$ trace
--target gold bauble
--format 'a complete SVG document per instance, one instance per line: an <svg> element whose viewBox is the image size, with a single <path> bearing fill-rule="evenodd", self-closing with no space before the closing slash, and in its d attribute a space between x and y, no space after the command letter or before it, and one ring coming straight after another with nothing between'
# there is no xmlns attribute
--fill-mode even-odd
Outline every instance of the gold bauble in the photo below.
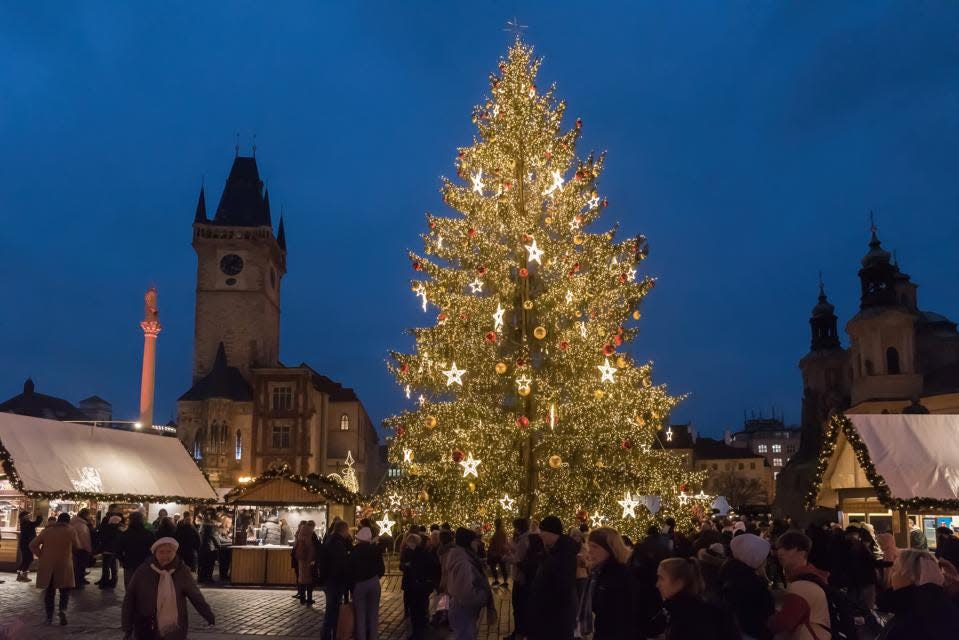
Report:
<svg viewBox="0 0 959 640"><path fill-rule="evenodd" d="M606 392L601 389L596 389L594 392L594 398L598 400L599 400L605 397L605 393Z"/></svg>
<svg viewBox="0 0 959 640"><path fill-rule="evenodd" d="M431 429L436 427L438 423L437 417L430 415L426 417L426 426Z"/></svg>
<svg viewBox="0 0 959 640"><path fill-rule="evenodd" d="M528 386L524 385L518 388L518 393L520 396L525 397L529 395L532 389Z"/></svg>
<svg viewBox="0 0 959 640"><path fill-rule="evenodd" d="M595 467L602 469L606 467L605 462L601 459L597 459L595 463Z"/></svg>
<svg viewBox="0 0 959 640"><path fill-rule="evenodd" d="M539 340L543 340L547 336L547 332L546 328L540 325L534 328L533 333L534 337Z"/></svg>
<svg viewBox="0 0 959 640"><path fill-rule="evenodd" d="M549 466L553 469L559 469L563 463L562 458L558 455L555 454L549 457L548 462Z"/></svg>
<svg viewBox="0 0 959 640"><path fill-rule="evenodd" d="M551 224L553 220L552 217L548 216L546 216L544 220L545 224L547 224L547 225Z"/></svg>
<svg viewBox="0 0 959 640"><path fill-rule="evenodd" d="M420 501L425 502L429 501L429 496L428 492L424 489L425 490L420 490L417 495L417 497Z"/></svg>
<svg viewBox="0 0 959 640"><path fill-rule="evenodd" d="M415 463L409 465L408 471L410 475L417 476L421 474L421 470L419 465Z"/></svg>
<svg viewBox="0 0 959 640"><path fill-rule="evenodd" d="M582 245L584 242L584 237L581 235L575 235L573 239L575 245Z"/></svg>
<svg viewBox="0 0 959 640"><path fill-rule="evenodd" d="M582 315L582 311L578 309L575 312L575 317L580 318Z"/></svg>
<svg viewBox="0 0 959 640"><path fill-rule="evenodd" d="M477 509L477 513L481 516L485 516L486 515L488 511L487 511L486 507L481 506Z"/></svg>
<svg viewBox="0 0 959 640"><path fill-rule="evenodd" d="M641 427L645 427L646 423L645 417L638 415L634 418L635 423L639 426Z"/></svg>
<svg viewBox="0 0 959 640"><path fill-rule="evenodd" d="M628 363L625 357L621 355L617 357L616 362L616 366L619 368L623 368L627 367Z"/></svg>
<svg viewBox="0 0 959 640"><path fill-rule="evenodd" d="M641 317L641 313L637 310L635 310L632 315L633 319L635 320L639 320Z"/></svg>
<svg viewBox="0 0 959 640"><path fill-rule="evenodd" d="M470 492L475 492L476 488L476 487L475 483L471 481L471 482L468 483L468 488Z"/></svg>
<svg viewBox="0 0 959 640"><path fill-rule="evenodd" d="M532 310L534 306L534 303L530 300L525 300L523 304L523 308L526 310Z"/></svg>
<svg viewBox="0 0 959 640"><path fill-rule="evenodd" d="M505 374L508 368L506 364L502 362L498 362L495 366L495 372L500 375Z"/></svg>

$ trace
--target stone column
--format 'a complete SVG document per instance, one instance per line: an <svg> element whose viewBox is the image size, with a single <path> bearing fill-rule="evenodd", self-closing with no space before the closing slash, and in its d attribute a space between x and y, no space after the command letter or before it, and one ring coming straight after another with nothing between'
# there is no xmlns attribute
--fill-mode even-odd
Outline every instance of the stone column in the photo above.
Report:
<svg viewBox="0 0 959 640"><path fill-rule="evenodd" d="M153 424L156 348L157 337L162 328L159 321L157 303L157 292L155 288L151 287L144 296L144 320L139 324L144 333L144 342L141 378L140 405L139 421L144 429L151 429Z"/></svg>

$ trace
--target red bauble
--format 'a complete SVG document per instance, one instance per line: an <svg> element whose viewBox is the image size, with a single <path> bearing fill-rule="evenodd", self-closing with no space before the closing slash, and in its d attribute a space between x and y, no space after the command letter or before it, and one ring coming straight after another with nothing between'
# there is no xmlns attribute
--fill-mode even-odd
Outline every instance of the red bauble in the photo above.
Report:
<svg viewBox="0 0 959 640"><path fill-rule="evenodd" d="M413 269L416 271L421 271L423 268L421 263L417 261L413 263Z"/></svg>
<svg viewBox="0 0 959 640"><path fill-rule="evenodd" d="M404 374L408 372L409 368L408 364L403 363L400 367L400 372Z"/></svg>
<svg viewBox="0 0 959 640"><path fill-rule="evenodd" d="M588 512L584 510L580 509L581 510L577 511L576 516L577 520L581 522L585 522L588 518Z"/></svg>
<svg viewBox="0 0 959 640"><path fill-rule="evenodd" d="M432 219L429 223L429 228L431 229L435 229L436 225L435 221L432 221Z"/></svg>
<svg viewBox="0 0 959 640"><path fill-rule="evenodd" d="M468 232L469 237L475 237L476 233L476 229L472 228L470 228L469 227Z"/></svg>
<svg viewBox="0 0 959 640"><path fill-rule="evenodd" d="M495 332L491 331L486 334L485 338L488 343L495 343L497 340L497 335Z"/></svg>
<svg viewBox="0 0 959 640"><path fill-rule="evenodd" d="M499 63L498 67L500 70L501 71L505 71L507 67L506 66L505 62L500 62L502 63Z"/></svg>
<svg viewBox="0 0 959 640"><path fill-rule="evenodd" d="M619 335L617 335L613 337L613 341L616 346L621 346L623 342L623 338Z"/></svg>
<svg viewBox="0 0 959 640"><path fill-rule="evenodd" d="M620 284L624 284L627 282L627 278L626 274L622 274L619 276L619 280Z"/></svg>
<svg viewBox="0 0 959 640"><path fill-rule="evenodd" d="M608 205L608 200L604 198L601 202L601 204L603 207L607 207Z"/></svg>
<svg viewBox="0 0 959 640"><path fill-rule="evenodd" d="M633 445L630 439L623 439L621 442L621 448L625 450L629 450L631 449Z"/></svg>
<svg viewBox="0 0 959 640"><path fill-rule="evenodd" d="M439 322L443 322L447 319L447 315L445 313L442 313L438 314L437 319Z"/></svg>
<svg viewBox="0 0 959 640"><path fill-rule="evenodd" d="M452 458L454 462L458 463L464 459L464 453L460 450L457 449L452 452Z"/></svg>
<svg viewBox="0 0 959 640"><path fill-rule="evenodd" d="M581 118L577 118L575 125L577 129L583 128L582 127L583 123Z"/></svg>
<svg viewBox="0 0 959 640"><path fill-rule="evenodd" d="M459 316L460 321L466 321L468 317L466 313L465 312L461 312Z"/></svg>
<svg viewBox="0 0 959 640"><path fill-rule="evenodd" d="M405 433L405 428L402 426L398 426L396 429L396 433L397 437L402 437Z"/></svg>
<svg viewBox="0 0 959 640"><path fill-rule="evenodd" d="M684 483L679 486L679 490L682 492L688 491L687 490L687 484Z"/></svg>
<svg viewBox="0 0 959 640"><path fill-rule="evenodd" d="M523 429L528 428L530 420L525 416L521 416L516 419L516 424L518 428Z"/></svg>
<svg viewBox="0 0 959 640"><path fill-rule="evenodd" d="M568 349L569 345L570 344L566 341L561 341L559 344L559 348L564 351Z"/></svg>
<svg viewBox="0 0 959 640"><path fill-rule="evenodd" d="M617 330L617 335L621 335L624 333L624 329L623 326L619 326Z"/></svg>
<svg viewBox="0 0 959 640"><path fill-rule="evenodd" d="M520 368L524 367L525 365L525 361L522 359L517 359L516 362L516 366Z"/></svg>
<svg viewBox="0 0 959 640"><path fill-rule="evenodd" d="M477 271L478 275L482 276L486 274L488 272L487 271L486 267L482 266L477 269Z"/></svg>
<svg viewBox="0 0 959 640"><path fill-rule="evenodd" d="M492 525L488 522L487 522L482 525L483 531L488 533L488 532L492 530Z"/></svg>
<svg viewBox="0 0 959 640"><path fill-rule="evenodd" d="M547 150L544 155L546 159L551 159L552 155L551 151L549 151Z"/></svg>
<svg viewBox="0 0 959 640"><path fill-rule="evenodd" d="M615 347L611 344L607 344L603 347L603 351L604 355L609 356L613 355L615 351Z"/></svg>
<svg viewBox="0 0 959 640"><path fill-rule="evenodd" d="M584 179L585 175L581 170L577 170L575 174L574 175L574 179L578 181Z"/></svg>
<svg viewBox="0 0 959 640"><path fill-rule="evenodd" d="M524 267L519 269L519 277L524 278L528 277L528 271L529 270Z"/></svg>
<svg viewBox="0 0 959 640"><path fill-rule="evenodd" d="M576 262L578 263L574 263L572 269L574 273L578 273L580 271L581 267L580 263Z"/></svg>
<svg viewBox="0 0 959 640"><path fill-rule="evenodd" d="M504 183L504 187L506 191L510 190L512 185L510 181L508 181Z"/></svg>

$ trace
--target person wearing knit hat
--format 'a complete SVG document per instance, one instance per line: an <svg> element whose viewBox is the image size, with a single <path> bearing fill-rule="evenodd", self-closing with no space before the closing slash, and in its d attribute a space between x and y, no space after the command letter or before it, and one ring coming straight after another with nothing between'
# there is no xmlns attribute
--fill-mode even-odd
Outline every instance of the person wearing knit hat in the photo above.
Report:
<svg viewBox="0 0 959 640"><path fill-rule="evenodd" d="M765 638L770 636L766 626L767 619L774 613L774 602L765 578L760 571L770 553L770 542L754 534L742 533L733 538L730 543L731 557L723 566L719 574L721 603L735 618L744 636L755 638Z"/></svg>
<svg viewBox="0 0 959 640"><path fill-rule="evenodd" d="M122 518L119 513L110 511L100 523L97 533L98 544L102 552L102 566L101 577L95 584L101 589L111 589L116 587L118 577L117 547L120 534L120 525Z"/></svg>
<svg viewBox="0 0 959 640"><path fill-rule="evenodd" d="M572 640L577 615L576 578L577 557L581 546L564 533L562 522L556 515L549 515L540 522L540 536L548 550L533 580L529 603L530 624L529 628L536 638L548 638L552 640Z"/></svg>
<svg viewBox="0 0 959 640"><path fill-rule="evenodd" d="M356 544L352 549L348 559L348 570L353 586L352 591L355 615L354 620L354 635L357 640L369 640L377 638L381 592L380 578L386 573L381 544L373 544L372 530L364 525L357 532L355 538Z"/></svg>
<svg viewBox="0 0 959 640"><path fill-rule="evenodd" d="M455 547L449 550L443 560L442 586L450 599L448 614L449 623L457 639L473 639L477 637L480 612L486 607L487 613L487 620L491 622L496 620L496 610L491 588L482 563L477 554L479 543L479 536L472 530L460 526L455 533Z"/></svg>
<svg viewBox="0 0 959 640"><path fill-rule="evenodd" d="M125 640L133 638L162 638L166 640L186 640L189 626L186 605L187 598L204 619L211 625L216 621L213 612L198 588L190 569L177 554L180 543L173 537L162 537L151 545L152 561L140 564L127 587L122 606L121 623Z"/></svg>

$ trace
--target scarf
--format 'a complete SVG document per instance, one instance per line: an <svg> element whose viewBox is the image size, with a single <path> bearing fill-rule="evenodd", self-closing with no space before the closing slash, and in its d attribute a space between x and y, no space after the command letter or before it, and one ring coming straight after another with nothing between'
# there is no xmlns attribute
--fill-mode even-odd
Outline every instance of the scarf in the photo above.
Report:
<svg viewBox="0 0 959 640"><path fill-rule="evenodd" d="M589 573L586 585L580 598L579 607L577 618L577 625L581 636L585 637L594 632L594 621L592 607L592 602L595 589L599 576L602 567L595 567Z"/></svg>
<svg viewBox="0 0 959 640"><path fill-rule="evenodd" d="M178 629L178 611L176 593L172 575L176 569L162 570L151 562L150 568L159 575L159 582L157 588L157 599L156 608L157 630L160 638Z"/></svg>

